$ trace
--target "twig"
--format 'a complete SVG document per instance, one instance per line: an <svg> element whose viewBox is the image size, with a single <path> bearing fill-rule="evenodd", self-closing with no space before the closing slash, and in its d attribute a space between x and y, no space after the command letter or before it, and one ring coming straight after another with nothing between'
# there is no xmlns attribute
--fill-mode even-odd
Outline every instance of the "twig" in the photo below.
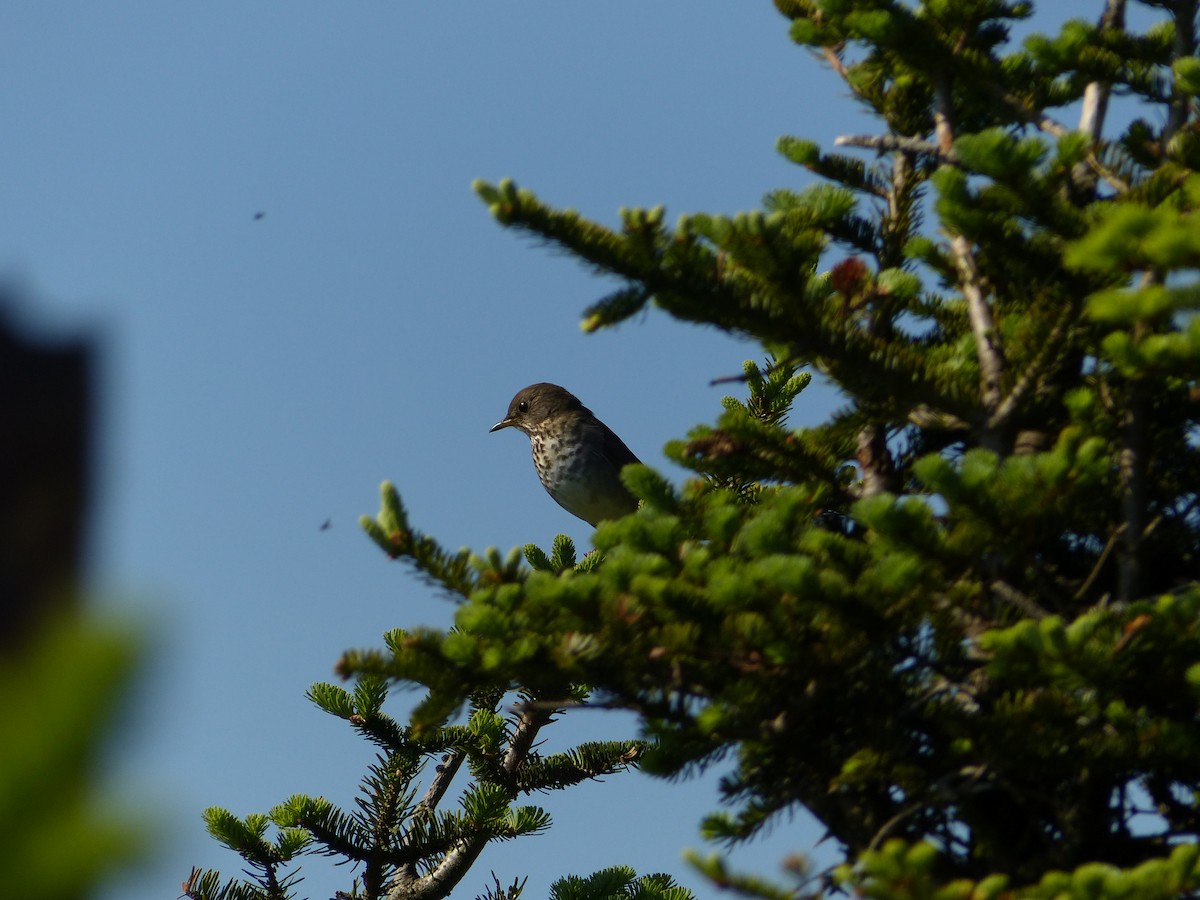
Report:
<svg viewBox="0 0 1200 900"><path fill-rule="evenodd" d="M439 765L426 793L414 811L414 815L430 815L441 801L465 758L465 751L454 749L445 755Z"/></svg>
<svg viewBox="0 0 1200 900"><path fill-rule="evenodd" d="M1125 531L1125 525L1123 524L1112 532L1089 574L1074 596L1074 600L1082 600L1091 588L1110 555L1117 541Z"/></svg>
<svg viewBox="0 0 1200 900"><path fill-rule="evenodd" d="M1143 573L1141 562L1147 500L1146 489L1146 411L1148 404L1146 387L1139 380L1129 384L1124 425L1124 445L1119 453L1118 466L1122 488L1122 507L1124 522L1123 549L1118 568L1118 596L1121 601L1131 602L1141 594Z"/></svg>
<svg viewBox="0 0 1200 900"><path fill-rule="evenodd" d="M747 383L749 379L749 375L743 374L720 376L710 379L708 384L710 387L724 384L739 383Z"/></svg>
<svg viewBox="0 0 1200 900"><path fill-rule="evenodd" d="M1036 620L1040 620L1048 615L1047 611L1028 596L1012 587L1002 580L995 580L991 585L993 592L1003 600L1015 607L1027 616Z"/></svg>
<svg viewBox="0 0 1200 900"><path fill-rule="evenodd" d="M935 800L948 794L953 798L981 790L980 783L987 773L987 766L967 766L956 772L948 774L931 785L926 796L915 800L901 809L880 827L871 839L864 850L869 851L877 849L895 828L906 819L931 806ZM951 788L952 782L961 779L961 786Z"/></svg>

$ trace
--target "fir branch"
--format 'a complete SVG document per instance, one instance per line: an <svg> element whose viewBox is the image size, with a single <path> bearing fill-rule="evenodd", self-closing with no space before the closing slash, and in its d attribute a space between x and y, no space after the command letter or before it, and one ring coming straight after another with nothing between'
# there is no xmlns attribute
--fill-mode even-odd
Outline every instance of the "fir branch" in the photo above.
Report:
<svg viewBox="0 0 1200 900"><path fill-rule="evenodd" d="M570 750L533 761L522 767L518 773L517 784L521 792L560 790L575 784L624 771L633 766L649 746L643 741L586 742Z"/></svg>
<svg viewBox="0 0 1200 900"><path fill-rule="evenodd" d="M515 878L510 886L506 888L502 886L497 876L492 871L491 876L493 884L485 889L484 893L476 896L475 900L517 900L521 895L528 880L527 876L525 879Z"/></svg>
<svg viewBox="0 0 1200 900"><path fill-rule="evenodd" d="M1078 315L1078 304L1067 302L1047 337L1040 343L1038 353L1024 368L1020 377L989 418L986 427L992 430L1003 429L1016 413L1022 401L1030 391L1040 386L1044 381L1051 363L1058 355L1073 323Z"/></svg>
<svg viewBox="0 0 1200 900"><path fill-rule="evenodd" d="M194 900L284 900L291 895L287 892L300 880L298 875L294 875L272 887L269 883L265 884L257 879L253 884L231 880L222 885L220 873L212 870L203 870L193 868L181 886L182 896Z"/></svg>
<svg viewBox="0 0 1200 900"><path fill-rule="evenodd" d="M360 525L380 548L392 559L403 558L408 560L426 577L453 593L464 597L469 596L479 580L472 570L470 555L464 551L453 553L446 551L432 538L410 527L405 508L395 487L389 480L381 484L381 510L374 519L364 515L360 517Z"/></svg>
<svg viewBox="0 0 1200 900"><path fill-rule="evenodd" d="M369 832L358 816L350 815L329 803L309 804L298 812L297 823L313 835L315 842L321 846L316 852L331 856L342 856L350 860L361 862L368 860L372 852Z"/></svg>
<svg viewBox="0 0 1200 900"><path fill-rule="evenodd" d="M906 269L910 263L905 248L919 229L921 221L919 203L925 178L916 164L912 154L905 152L897 152L892 159L891 185L887 198L886 218L880 224L880 251L877 258L879 270L896 269ZM891 320L887 323L890 331Z"/></svg>
<svg viewBox="0 0 1200 900"><path fill-rule="evenodd" d="M550 887L549 900L696 900L691 891L676 884L670 876L660 873L638 877L633 869L626 866L616 866L593 873L586 878L567 876L554 882Z"/></svg>
<svg viewBox="0 0 1200 900"><path fill-rule="evenodd" d="M992 98L1003 104L1021 121L1059 140L1071 135L1071 129L1041 110L1030 110L1022 101L998 88L992 87ZM1127 194L1131 189L1130 182L1104 163L1093 147L1086 154L1085 161L1091 170L1108 184L1117 194Z"/></svg>
<svg viewBox="0 0 1200 900"><path fill-rule="evenodd" d="M879 228L883 238L877 260L880 268L898 266L904 263L903 246L912 229L913 219L910 214L915 186L912 149L903 149L893 157L891 189L888 194L888 203ZM856 436L855 456L861 472L861 498L868 498L896 489L896 468L887 444L887 426L877 421L872 421L864 424ZM882 304L875 303L868 308L863 330L872 335L893 334L893 317Z"/></svg>

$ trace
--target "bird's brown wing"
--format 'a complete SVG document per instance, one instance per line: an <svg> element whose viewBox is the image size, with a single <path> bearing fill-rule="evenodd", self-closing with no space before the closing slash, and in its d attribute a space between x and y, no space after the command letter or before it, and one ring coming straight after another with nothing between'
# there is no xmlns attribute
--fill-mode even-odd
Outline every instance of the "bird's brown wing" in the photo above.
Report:
<svg viewBox="0 0 1200 900"><path fill-rule="evenodd" d="M626 465L641 463L636 456L612 430L597 419L586 427L590 429L597 429L603 434L604 440L598 442L607 461L615 467L618 471Z"/></svg>

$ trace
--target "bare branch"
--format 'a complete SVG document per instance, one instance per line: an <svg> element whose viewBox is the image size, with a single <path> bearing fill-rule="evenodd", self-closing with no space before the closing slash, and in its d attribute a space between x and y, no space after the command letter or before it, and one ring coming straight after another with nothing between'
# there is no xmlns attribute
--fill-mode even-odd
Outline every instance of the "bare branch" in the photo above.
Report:
<svg viewBox="0 0 1200 900"><path fill-rule="evenodd" d="M967 303L968 317L974 336L980 371L980 397L984 410L991 418L1002 402L1002 386L1006 368L991 307L984 295L980 273L969 241L962 234L953 234L950 241L951 251L959 277L959 286ZM950 153L953 147L954 131L950 83L943 77L935 87L935 131L938 145L943 153ZM1004 453L995 430L988 429L983 441L984 445L999 453Z"/></svg>
<svg viewBox="0 0 1200 900"><path fill-rule="evenodd" d="M926 404L919 404L910 410L906 420L917 427L943 431L968 431L970 427L969 423L955 414L933 408Z"/></svg>
<svg viewBox="0 0 1200 900"><path fill-rule="evenodd" d="M825 46L822 50L823 57L833 70L849 85L849 79L848 70L846 66L835 48Z"/></svg>
<svg viewBox="0 0 1200 900"><path fill-rule="evenodd" d="M891 489L894 475L894 465L886 443L886 433L884 428L877 424L872 424L863 427L856 436L856 459L860 467L862 484L860 496L866 498L883 493Z"/></svg>
<svg viewBox="0 0 1200 900"><path fill-rule="evenodd" d="M415 814L429 814L437 807L443 797L465 758L465 753L460 750L453 750L444 756L437 768L435 776L432 780L425 796L418 805Z"/></svg>
<svg viewBox="0 0 1200 900"><path fill-rule="evenodd" d="M886 135L846 135L835 138L834 146L850 146L876 150L881 152L896 151L935 156L947 163L954 163L957 159L953 153L945 154L936 143L918 138L890 134Z"/></svg>
<svg viewBox="0 0 1200 900"><path fill-rule="evenodd" d="M440 900L447 897L477 859L488 843L486 835L471 839L450 851L436 868L424 877L414 880L399 878L394 881L388 893L388 900L401 900L405 898L418 898L422 900ZM552 719L552 711L539 708L532 704L524 704L520 710L520 716L501 767L512 776L528 758L539 730Z"/></svg>
<svg viewBox="0 0 1200 900"><path fill-rule="evenodd" d="M952 99L950 85L948 79L944 76L938 79L935 89L935 134L940 151L947 155L953 152L954 132L954 126L952 118Z"/></svg>
<svg viewBox="0 0 1200 900"><path fill-rule="evenodd" d="M1175 60L1195 55L1197 46L1196 31L1197 0L1177 0L1173 10L1175 39L1173 53ZM1170 140L1187 122L1191 109L1191 100L1189 96L1180 92L1177 88L1173 88L1171 102L1167 121L1163 132L1162 143L1165 148Z"/></svg>
<svg viewBox="0 0 1200 900"><path fill-rule="evenodd" d="M465 758L465 753L461 750L455 749L445 754L438 766L425 795L414 810L413 818L431 817L447 791ZM410 891L417 877L416 861L401 866L393 882L393 892L401 889L406 893Z"/></svg>
<svg viewBox="0 0 1200 900"><path fill-rule="evenodd" d="M1097 142L1100 138L1103 128L1111 86L1102 82L1090 82L1085 89L1078 129L1087 135L1091 143ZM1107 0L1105 9L1100 19L1099 26L1101 30L1119 30L1124 28L1126 0Z"/></svg>

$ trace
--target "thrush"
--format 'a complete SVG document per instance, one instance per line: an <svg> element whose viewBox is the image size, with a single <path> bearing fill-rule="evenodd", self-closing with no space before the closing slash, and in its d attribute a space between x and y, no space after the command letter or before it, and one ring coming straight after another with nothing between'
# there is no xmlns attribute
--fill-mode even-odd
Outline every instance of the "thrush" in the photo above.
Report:
<svg viewBox="0 0 1200 900"><path fill-rule="evenodd" d="M619 474L623 466L640 462L623 441L572 394L560 386L548 383L539 383L521 389L512 400L505 417L489 430L493 432L513 426L530 437L533 459L540 481L552 498L567 511L594 526L600 521L617 518L637 510L638 502L620 480Z"/></svg>

